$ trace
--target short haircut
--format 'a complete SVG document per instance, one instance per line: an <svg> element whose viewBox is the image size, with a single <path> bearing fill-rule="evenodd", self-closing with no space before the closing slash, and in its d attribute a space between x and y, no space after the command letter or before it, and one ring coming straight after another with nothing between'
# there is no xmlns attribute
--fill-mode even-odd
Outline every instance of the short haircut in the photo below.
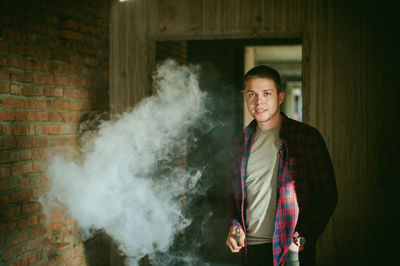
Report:
<svg viewBox="0 0 400 266"><path fill-rule="evenodd" d="M243 79L243 89L245 89L246 83L248 81L255 78L268 78L274 81L275 85L276 88L278 93L282 92L283 90L281 83L281 78L279 72L271 67L264 65L258 65L249 70L244 76Z"/></svg>

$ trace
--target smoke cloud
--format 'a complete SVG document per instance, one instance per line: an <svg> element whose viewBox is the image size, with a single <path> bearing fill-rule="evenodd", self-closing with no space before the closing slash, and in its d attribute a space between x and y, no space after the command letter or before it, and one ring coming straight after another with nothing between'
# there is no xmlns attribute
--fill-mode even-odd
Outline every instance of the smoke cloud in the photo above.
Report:
<svg viewBox="0 0 400 266"><path fill-rule="evenodd" d="M205 93L199 89L197 77L200 68L180 66L172 61L167 61L158 68L154 78L157 91L153 96L144 99L133 111L123 114L119 119L101 122L97 130L88 132L83 136L82 159L78 162L58 155L54 157L48 167L48 176L51 182L50 191L42 201L46 208L52 208L55 203L64 205L77 222L85 237L90 237L93 230L102 229L115 240L121 250L129 259L129 264L136 265L142 256L149 255L156 265L160 257L153 254L164 254L172 245L176 235L184 230L191 222L191 218L186 216L186 200L199 193L198 182L201 178L201 171L179 166L178 159L184 157L196 138L189 132L203 133L213 126L204 119L208 113L205 107Z"/></svg>

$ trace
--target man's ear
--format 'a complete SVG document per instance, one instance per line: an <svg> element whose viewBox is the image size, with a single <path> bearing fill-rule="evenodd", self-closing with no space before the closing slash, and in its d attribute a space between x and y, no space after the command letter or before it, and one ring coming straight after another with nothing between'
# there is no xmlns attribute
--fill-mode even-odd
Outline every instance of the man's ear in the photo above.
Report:
<svg viewBox="0 0 400 266"><path fill-rule="evenodd" d="M278 95L279 101L279 105L281 105L284 100L285 96L285 93L284 92L280 92Z"/></svg>

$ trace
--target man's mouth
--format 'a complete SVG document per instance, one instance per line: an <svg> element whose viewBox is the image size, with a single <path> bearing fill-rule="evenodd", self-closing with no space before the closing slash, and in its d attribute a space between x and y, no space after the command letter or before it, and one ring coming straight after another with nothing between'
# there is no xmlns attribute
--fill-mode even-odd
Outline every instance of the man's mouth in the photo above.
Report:
<svg viewBox="0 0 400 266"><path fill-rule="evenodd" d="M257 114L261 114L267 110L265 109L256 109L255 112Z"/></svg>

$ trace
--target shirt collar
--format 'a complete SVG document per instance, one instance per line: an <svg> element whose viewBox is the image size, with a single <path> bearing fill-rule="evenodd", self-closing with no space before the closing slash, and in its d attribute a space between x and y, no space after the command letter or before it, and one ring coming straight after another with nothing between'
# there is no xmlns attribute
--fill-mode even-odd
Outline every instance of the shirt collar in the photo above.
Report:
<svg viewBox="0 0 400 266"><path fill-rule="evenodd" d="M288 129L290 121L289 123L289 119L290 120L283 112L280 112L282 119L280 131L279 136L282 140L287 139L287 137L289 129ZM245 129L246 135L255 133L257 127L257 123L255 119L253 119L250 123Z"/></svg>

